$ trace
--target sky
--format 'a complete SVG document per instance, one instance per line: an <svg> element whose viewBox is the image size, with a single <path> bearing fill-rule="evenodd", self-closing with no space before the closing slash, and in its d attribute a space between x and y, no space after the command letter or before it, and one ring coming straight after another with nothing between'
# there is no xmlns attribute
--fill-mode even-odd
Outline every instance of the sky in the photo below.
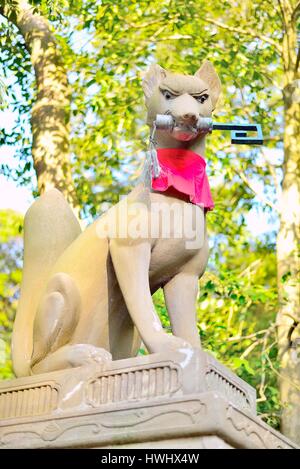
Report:
<svg viewBox="0 0 300 469"><path fill-rule="evenodd" d="M18 186L14 181L7 179L4 175L0 173L0 209L12 209L23 214L25 213L33 199L31 192L28 188ZM16 117L15 113L9 109L0 112L0 129L3 128L10 132L14 125ZM3 145L0 148L0 163L8 163L12 168L14 165L14 150L13 146Z"/></svg>

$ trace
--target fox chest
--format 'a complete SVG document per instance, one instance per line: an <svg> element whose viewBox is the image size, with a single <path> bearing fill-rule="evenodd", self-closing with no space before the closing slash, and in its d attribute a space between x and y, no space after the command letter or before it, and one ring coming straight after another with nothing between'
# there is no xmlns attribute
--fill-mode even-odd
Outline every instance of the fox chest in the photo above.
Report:
<svg viewBox="0 0 300 469"><path fill-rule="evenodd" d="M205 216L201 207L172 198L163 197L160 195L155 194L151 201L151 214L150 218L151 238L152 245L150 267L149 272L150 284L163 284L185 268L190 263L195 274L200 274L205 267L208 258Z"/></svg>

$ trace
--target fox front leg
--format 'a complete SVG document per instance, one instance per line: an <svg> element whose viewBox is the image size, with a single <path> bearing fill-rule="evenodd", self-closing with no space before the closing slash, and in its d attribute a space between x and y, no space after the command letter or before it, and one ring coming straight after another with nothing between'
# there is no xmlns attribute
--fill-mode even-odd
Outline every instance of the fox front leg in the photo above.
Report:
<svg viewBox="0 0 300 469"><path fill-rule="evenodd" d="M192 346L197 348L201 347L197 324L196 301L198 293L198 275L182 272L173 277L164 287L164 292L165 300L173 332L174 335L189 342Z"/></svg>
<svg viewBox="0 0 300 469"><path fill-rule="evenodd" d="M150 353L162 352L169 350L173 351L184 348L191 348L191 345L184 340L168 334L164 332L161 322L155 310L152 299L149 282L149 271L151 252L151 245L149 241L136 242L114 239L110 241L110 252L116 275L125 301L130 315L141 336L144 343Z"/></svg>

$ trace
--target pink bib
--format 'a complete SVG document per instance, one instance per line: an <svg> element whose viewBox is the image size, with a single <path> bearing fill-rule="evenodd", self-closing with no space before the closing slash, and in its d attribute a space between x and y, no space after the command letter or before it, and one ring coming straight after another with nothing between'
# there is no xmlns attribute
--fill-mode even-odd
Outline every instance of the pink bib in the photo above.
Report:
<svg viewBox="0 0 300 469"><path fill-rule="evenodd" d="M169 187L173 187L178 191L189 196L190 201L195 204L203 207L207 210L212 210L214 206L211 194L208 180L205 169L206 165L204 158L192 151L184 149L170 148L156 150L161 170L158 178L152 178L152 188L157 191L161 192L166 191Z"/></svg>

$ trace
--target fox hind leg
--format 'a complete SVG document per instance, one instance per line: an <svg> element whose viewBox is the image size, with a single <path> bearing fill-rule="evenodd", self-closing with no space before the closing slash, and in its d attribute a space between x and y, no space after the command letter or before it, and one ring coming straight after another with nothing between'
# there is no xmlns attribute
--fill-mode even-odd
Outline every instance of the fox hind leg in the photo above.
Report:
<svg viewBox="0 0 300 469"><path fill-rule="evenodd" d="M70 276L64 273L58 273L52 277L47 286L46 292L39 306L34 324L33 343L33 352L31 360L31 367L32 373L39 373L79 366L89 363L98 363L111 360L111 355L103 349L87 344L69 344L78 322L81 309L81 302L80 295L75 283Z"/></svg>

